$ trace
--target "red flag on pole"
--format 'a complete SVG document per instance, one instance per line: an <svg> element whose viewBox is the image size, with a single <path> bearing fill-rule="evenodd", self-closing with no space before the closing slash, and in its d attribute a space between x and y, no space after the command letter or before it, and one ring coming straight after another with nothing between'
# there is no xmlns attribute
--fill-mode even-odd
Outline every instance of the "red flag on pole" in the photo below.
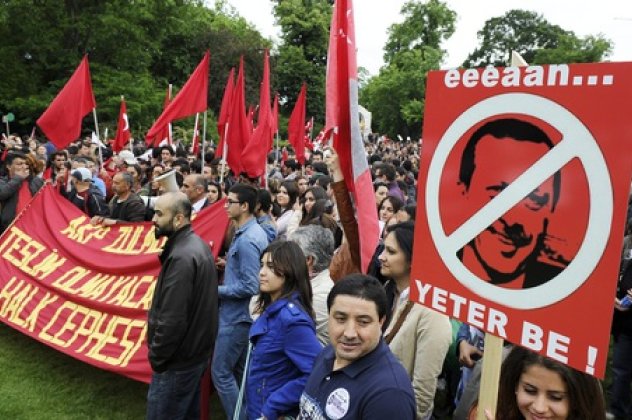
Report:
<svg viewBox="0 0 632 420"><path fill-rule="evenodd" d="M288 122L288 139L295 151L298 162L302 165L305 163L305 125L306 103L306 84L304 81L296 101L295 105Z"/></svg>
<svg viewBox="0 0 632 420"><path fill-rule="evenodd" d="M131 135L129 127L129 123L126 108L126 104L122 95L116 135L114 141L112 145L112 150L115 152L120 152L124 147L130 141Z"/></svg>
<svg viewBox="0 0 632 420"><path fill-rule="evenodd" d="M88 59L86 54L69 80L37 121L38 126L57 148L63 148L79 137L81 133L81 123L84 116L97 106L92 89Z"/></svg>
<svg viewBox="0 0 632 420"><path fill-rule="evenodd" d="M260 91L260 98L257 125L248 144L244 148L242 154L242 162L243 170L247 173L248 177L253 178L259 177L265 174L267 159L267 154L270 149L273 135L272 126L272 111L270 105L270 81L269 58L267 49L264 54L264 63L263 74Z"/></svg>
<svg viewBox="0 0 632 420"><path fill-rule="evenodd" d="M223 152L225 145L225 135L226 125L228 121L231 107L231 103L234 89L234 68L231 68L225 87L218 120L217 124L217 128L220 140L216 152L216 156L221 157L223 156Z"/></svg>
<svg viewBox="0 0 632 420"><path fill-rule="evenodd" d="M240 174L242 170L241 158L243 149L249 142L251 134L251 129L246 115L245 100L245 90L244 71L243 56L241 56L237 80L232 100L231 109L228 121L228 126L226 139L227 155L227 163L231 169L235 174Z"/></svg>
<svg viewBox="0 0 632 420"><path fill-rule="evenodd" d="M202 60L183 87L178 93L149 130L146 137L152 139L164 129L171 121L193 115L199 112L204 112L207 108L208 85L210 54L207 50Z"/></svg>
<svg viewBox="0 0 632 420"><path fill-rule="evenodd" d="M379 228L375 201L365 199L373 194L372 181L362 139L360 134L358 101L358 89L355 36L352 0L336 0L331 21L326 84L326 131L333 134L333 145L339 157L341 167L344 173L346 183L354 198L358 222L360 241L361 268L365 273L378 242Z"/></svg>

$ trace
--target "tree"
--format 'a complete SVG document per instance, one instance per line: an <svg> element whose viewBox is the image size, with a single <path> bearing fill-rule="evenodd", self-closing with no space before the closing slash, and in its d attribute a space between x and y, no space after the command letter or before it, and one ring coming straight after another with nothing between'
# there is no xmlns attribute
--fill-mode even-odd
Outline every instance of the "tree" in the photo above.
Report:
<svg viewBox="0 0 632 420"><path fill-rule="evenodd" d="M611 50L611 43L600 36L590 36L584 39L580 39L572 32L550 23L541 15L534 12L522 10L511 10L502 16L489 19L478 33L480 44L468 57L463 64L464 67L476 67L490 64L496 66L505 66L509 61L512 50L520 53L525 60L531 64L586 62L601 61Z"/></svg>
<svg viewBox="0 0 632 420"><path fill-rule="evenodd" d="M403 5L401 12L405 17L403 22L391 25L384 55L385 63L378 75L366 81L360 93L360 102L372 112L373 126L374 130L387 134L394 139L398 133L405 137L418 138L421 132L425 102L425 89L427 72L439 68L445 53L440 44L454 33L456 15L446 4L438 0L430 0L424 3L412 0Z"/></svg>
<svg viewBox="0 0 632 420"><path fill-rule="evenodd" d="M329 27L332 13L331 2L326 0L277 0L274 9L276 23L280 26L282 43L279 47L273 74L276 74L275 85L279 91L283 112L288 116L293 106L303 81L307 82L307 116L314 116L316 121L324 121L325 107L325 83L329 34Z"/></svg>
<svg viewBox="0 0 632 420"><path fill-rule="evenodd" d="M148 0L131 2L122 0L80 1L32 0L2 0L0 10L0 75L0 112L12 111L18 118L13 128L22 133L29 133L34 123L72 73L84 54L88 53L100 126L115 129L121 95L125 95L133 134L142 136L161 111L167 85L172 82L177 89L182 86L207 49L211 49L211 66L209 86L209 106L212 112L218 113L227 73L231 67L238 64L240 55L244 55L249 68L249 99L255 104L262 67L262 52L272 44L242 18L227 10L221 2L212 9L199 0ZM86 128L91 129L92 123L87 121ZM191 127L193 123L188 121L184 124Z"/></svg>

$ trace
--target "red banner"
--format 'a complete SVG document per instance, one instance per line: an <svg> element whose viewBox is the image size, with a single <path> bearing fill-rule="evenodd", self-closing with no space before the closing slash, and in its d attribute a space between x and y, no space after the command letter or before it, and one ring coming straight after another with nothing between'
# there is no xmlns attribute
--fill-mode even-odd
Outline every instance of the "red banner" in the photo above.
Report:
<svg viewBox="0 0 632 420"><path fill-rule="evenodd" d="M149 222L121 224L108 227L90 225L88 217L50 187L46 185L0 239L0 321L62 352L92 365L144 382L150 382L151 370L147 358L146 333L146 315L151 303L154 284L160 269L158 256L166 239L155 240L153 225ZM193 229L209 244L215 257L221 247L228 220L221 201L199 213L193 223Z"/></svg>

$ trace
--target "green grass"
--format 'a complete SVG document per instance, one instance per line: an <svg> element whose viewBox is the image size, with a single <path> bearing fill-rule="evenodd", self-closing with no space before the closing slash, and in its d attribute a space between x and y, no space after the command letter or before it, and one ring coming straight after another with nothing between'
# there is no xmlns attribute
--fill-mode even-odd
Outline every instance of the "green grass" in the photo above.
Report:
<svg viewBox="0 0 632 420"><path fill-rule="evenodd" d="M0 419L20 420L25 419L143 419L145 415L147 385L112 373L101 370L65 355L5 325L0 322ZM211 419L216 420L224 418L218 399L214 394L211 398Z"/></svg>

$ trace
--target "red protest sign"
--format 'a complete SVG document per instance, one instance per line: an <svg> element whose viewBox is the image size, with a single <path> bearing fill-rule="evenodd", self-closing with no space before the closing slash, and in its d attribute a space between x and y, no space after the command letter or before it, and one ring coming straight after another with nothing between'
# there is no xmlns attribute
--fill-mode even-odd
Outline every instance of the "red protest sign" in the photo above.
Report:
<svg viewBox="0 0 632 420"><path fill-rule="evenodd" d="M604 374L632 164L629 153L632 130L629 113L632 97L632 63L542 66L452 70L429 74L418 197L419 201L411 290L412 299L503 338L600 377Z"/></svg>

